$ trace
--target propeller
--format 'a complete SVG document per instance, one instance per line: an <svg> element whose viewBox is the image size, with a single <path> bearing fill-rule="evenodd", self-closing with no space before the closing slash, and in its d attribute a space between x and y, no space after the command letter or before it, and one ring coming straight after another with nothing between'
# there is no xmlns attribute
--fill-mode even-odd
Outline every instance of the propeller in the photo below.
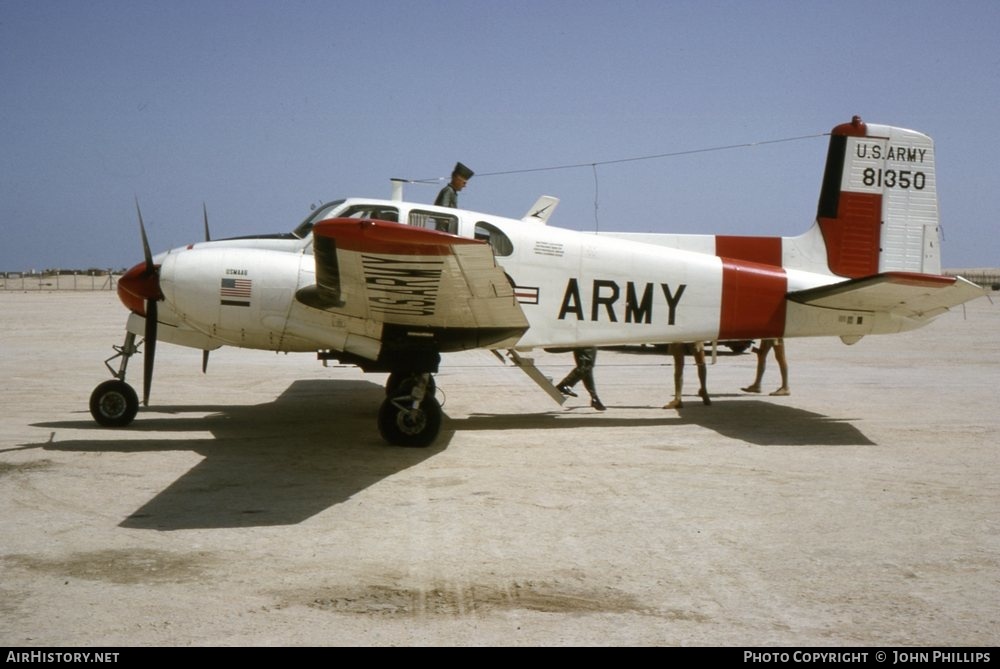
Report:
<svg viewBox="0 0 1000 669"><path fill-rule="evenodd" d="M203 201L203 216L205 239L206 242L211 240L209 229L208 219L207 212L207 205Z"/></svg>
<svg viewBox="0 0 1000 669"><path fill-rule="evenodd" d="M159 267L154 264L138 200L136 197L136 205L144 256L144 262L130 269L119 281L119 295L122 300L131 310L144 315L145 319L144 337L143 404L148 404L155 358L158 320L158 302L162 297L159 280Z"/></svg>
<svg viewBox="0 0 1000 669"><path fill-rule="evenodd" d="M143 364L143 405L148 406L154 366L157 336L158 316L157 302L160 296L159 279L159 268L153 264L152 256L139 204L136 197L136 205L143 247L145 266L144 277L155 277L151 284L155 286L155 294L146 295L145 314L144 344L145 348Z"/></svg>
<svg viewBox="0 0 1000 669"><path fill-rule="evenodd" d="M211 241L208 222L207 207L206 203L203 200L203 216L205 240L207 242ZM202 355L202 373L205 374L207 370L209 355L209 350L203 350Z"/></svg>
<svg viewBox="0 0 1000 669"><path fill-rule="evenodd" d="M158 321L158 303L163 297L160 286L160 267L154 264L138 198L136 198L136 207L145 261L133 267L119 280L118 289L120 299L130 310L145 317L144 336L143 385L143 404L147 406L151 387L156 351ZM203 202L203 220L206 241L210 241L207 208ZM207 369L209 351L205 350L202 356L202 368L203 374Z"/></svg>
<svg viewBox="0 0 1000 669"><path fill-rule="evenodd" d="M147 300L145 327L144 336L145 346L143 366L143 405L148 407L148 401L150 393L153 372L156 343L158 313L156 300Z"/></svg>

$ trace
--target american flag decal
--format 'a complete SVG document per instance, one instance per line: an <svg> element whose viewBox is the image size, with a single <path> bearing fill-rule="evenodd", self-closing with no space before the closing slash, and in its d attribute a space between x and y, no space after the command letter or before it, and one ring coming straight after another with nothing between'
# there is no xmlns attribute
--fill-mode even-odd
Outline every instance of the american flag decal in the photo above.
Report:
<svg viewBox="0 0 1000 669"><path fill-rule="evenodd" d="M222 305L235 306L249 306L252 290L252 280L248 279L222 278L220 289L220 302Z"/></svg>

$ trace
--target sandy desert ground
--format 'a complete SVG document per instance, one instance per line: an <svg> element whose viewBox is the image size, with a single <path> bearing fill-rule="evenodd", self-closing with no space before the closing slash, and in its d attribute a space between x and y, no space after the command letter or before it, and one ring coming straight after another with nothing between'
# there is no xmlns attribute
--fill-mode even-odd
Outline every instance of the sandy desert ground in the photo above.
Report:
<svg viewBox="0 0 1000 669"><path fill-rule="evenodd" d="M374 425L384 377L341 366L325 368L311 356L228 350L213 353L207 376L201 374L199 351L159 345L151 404L128 430L103 429L92 422L86 405L92 388L110 376L101 363L123 339L124 311L112 292L0 292L0 570L0 644L16 646L221 645L995 645L1000 635L1000 410L1000 308L983 298L914 333L868 338L849 348L836 339L790 340L791 397L740 393L753 376L754 355L721 355L708 372L714 406L698 403L693 367L688 367L686 408L680 413L659 408L670 396L672 365L666 356L648 352L600 352L596 377L608 411L600 414L576 399L559 408L521 373L482 351L447 356L437 380L446 416L442 437L428 449L401 449L383 444ZM571 356L535 353L537 364L549 376L560 377L571 367ZM764 385L777 387L777 369L772 358ZM141 385L138 360L129 380Z"/></svg>

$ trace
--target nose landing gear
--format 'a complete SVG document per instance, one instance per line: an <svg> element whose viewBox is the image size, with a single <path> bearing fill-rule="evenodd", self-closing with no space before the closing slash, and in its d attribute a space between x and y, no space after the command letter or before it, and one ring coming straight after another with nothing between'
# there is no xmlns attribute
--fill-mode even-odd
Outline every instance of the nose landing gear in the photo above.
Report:
<svg viewBox="0 0 1000 669"><path fill-rule="evenodd" d="M105 364L115 378L99 384L91 395L89 405L91 414L97 423L106 427L123 427L129 425L134 419L138 411L139 401L135 390L124 381L129 358L138 351L135 334L127 332L123 345L113 347L116 352L114 356L105 360ZM109 364L117 358L122 358L117 371Z"/></svg>

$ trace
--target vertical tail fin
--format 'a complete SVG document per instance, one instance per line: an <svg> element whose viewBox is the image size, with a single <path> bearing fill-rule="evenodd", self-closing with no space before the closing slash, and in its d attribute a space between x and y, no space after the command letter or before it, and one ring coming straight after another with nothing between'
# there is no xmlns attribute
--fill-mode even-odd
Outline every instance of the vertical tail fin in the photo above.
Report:
<svg viewBox="0 0 1000 669"><path fill-rule="evenodd" d="M856 115L851 123L839 125L832 130L823 183L819 201L817 220L825 246L829 271L841 276L855 278L891 271L939 274L941 267L939 243L940 238L933 145L930 137L912 130L864 123Z"/></svg>

